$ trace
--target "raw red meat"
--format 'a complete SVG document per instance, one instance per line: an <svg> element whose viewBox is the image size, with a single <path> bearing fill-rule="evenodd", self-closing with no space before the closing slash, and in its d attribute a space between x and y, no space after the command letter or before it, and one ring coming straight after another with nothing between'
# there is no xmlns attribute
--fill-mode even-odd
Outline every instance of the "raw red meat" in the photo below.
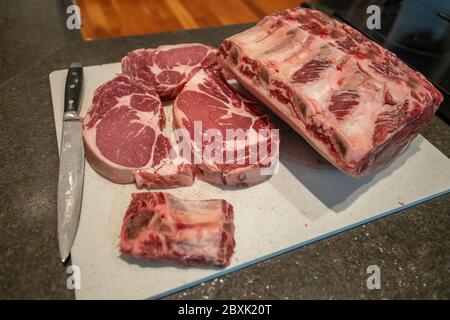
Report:
<svg viewBox="0 0 450 320"><path fill-rule="evenodd" d="M171 260L189 265L196 264L203 264L223 267L229 265L235 245L234 235L233 206L224 200L183 200L167 193L159 192L152 193L132 193L132 199L124 218L122 228L120 240L120 252L139 258L145 258L153 260Z"/></svg>
<svg viewBox="0 0 450 320"><path fill-rule="evenodd" d="M83 121L83 137L87 158L94 169L107 178L116 183L130 183L136 180L138 186L157 187L165 188L170 187L192 185L194 178L192 166L187 164L176 165L170 160L171 142L162 132L165 125L165 115L160 99L154 90L142 84L134 83L127 75L120 75L112 80L105 83L96 90L91 107Z"/></svg>
<svg viewBox="0 0 450 320"><path fill-rule="evenodd" d="M339 169L353 176L364 175L388 163L397 156L432 118L443 98L439 91L422 75L412 69L387 50L367 38L356 30L317 11L299 7L274 14L265 18L255 26L224 41L219 50L219 62L229 68L239 82L276 113L307 140L314 148Z"/></svg>
<svg viewBox="0 0 450 320"><path fill-rule="evenodd" d="M215 71L202 69L190 79L176 99L173 106L174 120L174 127L184 129L189 133L190 144L190 153L194 155L193 159L203 160L197 166L198 171L197 176L201 179L214 184L221 184L233 187L246 187L262 182L272 174L277 162L279 153L279 138L273 124L263 110L261 106L238 93ZM221 135L222 141L214 140L214 131ZM199 134L195 134L195 121L202 124L197 130ZM193 140L196 136L204 138L197 143ZM240 129L241 135L230 135ZM216 148L212 146L216 143Z"/></svg>
<svg viewBox="0 0 450 320"><path fill-rule="evenodd" d="M122 59L122 71L136 81L140 81L146 85L154 88L163 100L167 100L174 99L181 90L186 82L202 67L213 67L217 65L216 54L216 49L197 43L187 43L189 44L169 45L160 46L156 49L140 49L132 51Z"/></svg>

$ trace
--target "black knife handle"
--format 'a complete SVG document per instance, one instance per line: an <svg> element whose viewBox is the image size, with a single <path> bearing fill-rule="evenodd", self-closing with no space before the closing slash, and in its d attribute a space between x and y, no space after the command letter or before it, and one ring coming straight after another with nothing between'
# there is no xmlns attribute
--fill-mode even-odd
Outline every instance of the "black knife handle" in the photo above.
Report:
<svg viewBox="0 0 450 320"><path fill-rule="evenodd" d="M69 68L66 80L65 89L64 112L73 112L78 113L80 107L82 96L81 97L83 86L83 68L81 63L72 63Z"/></svg>

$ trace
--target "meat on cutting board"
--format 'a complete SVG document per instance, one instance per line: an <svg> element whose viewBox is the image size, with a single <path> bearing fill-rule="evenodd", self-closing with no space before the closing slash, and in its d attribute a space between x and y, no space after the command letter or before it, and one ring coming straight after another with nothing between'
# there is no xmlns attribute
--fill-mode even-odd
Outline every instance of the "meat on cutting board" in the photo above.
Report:
<svg viewBox="0 0 450 320"><path fill-rule="evenodd" d="M154 90L140 83L132 82L129 76L123 75L118 76L99 87L95 92L92 105L83 121L83 136L87 159L95 170L112 181L118 183L130 183L136 180L138 187L158 187L163 188L192 185L194 178L194 172L190 164L175 164L170 158L171 144L169 138L164 135L162 131L166 122L164 111L160 99Z"/></svg>
<svg viewBox="0 0 450 320"><path fill-rule="evenodd" d="M174 99L181 90L186 82L202 67L212 67L217 66L216 53L216 49L197 43L186 43L188 44L168 45L164 45L154 49L138 49L131 52L122 59L122 71L136 81L140 81L146 85L154 88L163 100L169 100Z"/></svg>
<svg viewBox="0 0 450 320"><path fill-rule="evenodd" d="M237 80L276 113L307 140L317 151L339 169L353 176L364 175L388 163L402 151L424 126L429 124L443 98L439 91L422 75L412 69L387 50L367 38L356 30L317 11L299 7L276 13L265 18L255 26L224 41L219 50L219 62L230 69Z"/></svg>
<svg viewBox="0 0 450 320"><path fill-rule="evenodd" d="M260 105L236 92L222 77L219 73L213 70L201 69L187 83L174 102L173 110L175 127L186 131L190 140L190 152L193 156L193 160L200 158L202 162L197 164L197 176L201 179L210 183L235 187L246 187L262 182L272 174L278 160L279 148L279 139L273 124ZM221 136L222 141L215 140L217 135ZM200 132L196 139L195 131ZM197 139L201 135L201 140ZM215 147L211 148L216 143Z"/></svg>
<svg viewBox="0 0 450 320"><path fill-rule="evenodd" d="M148 193L134 193L130 204L126 212L123 222L120 239L120 252L139 258L144 258L152 260L173 261L189 265L203 264L223 267L229 265L235 246L234 233L233 206L224 200L182 200L170 194L161 192Z"/></svg>

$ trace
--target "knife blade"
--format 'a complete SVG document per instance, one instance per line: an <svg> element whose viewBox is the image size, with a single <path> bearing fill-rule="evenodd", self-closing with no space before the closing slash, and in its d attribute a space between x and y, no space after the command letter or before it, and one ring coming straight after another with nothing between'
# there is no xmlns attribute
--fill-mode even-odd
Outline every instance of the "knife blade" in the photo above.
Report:
<svg viewBox="0 0 450 320"><path fill-rule="evenodd" d="M85 157L82 136L82 124L79 115L79 110L81 105L83 89L83 68L81 63L72 63L69 67L65 86L64 109L62 135L60 151L60 157L58 187L57 216L57 224L60 258L63 263L67 262L77 232L81 210L83 187Z"/></svg>

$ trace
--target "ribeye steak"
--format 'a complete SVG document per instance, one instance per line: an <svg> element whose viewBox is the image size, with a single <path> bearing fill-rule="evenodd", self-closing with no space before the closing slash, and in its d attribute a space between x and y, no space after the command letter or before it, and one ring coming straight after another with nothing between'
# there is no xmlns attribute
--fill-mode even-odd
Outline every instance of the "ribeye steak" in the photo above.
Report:
<svg viewBox="0 0 450 320"><path fill-rule="evenodd" d="M155 89L162 99L167 100L174 99L193 74L202 67L213 67L217 65L216 54L216 49L197 43L187 43L189 44L169 45L161 46L155 49L138 49L131 52L122 59L122 72L130 76L135 81L139 81Z"/></svg>
<svg viewBox="0 0 450 320"><path fill-rule="evenodd" d="M173 108L175 127L186 131L190 140L190 152L193 156L193 161L197 164L197 175L200 179L215 184L222 184L232 187L247 187L263 181L269 177L273 172L265 172L261 169L275 168L278 158L279 148L279 137L275 133L274 126L260 105L238 93L215 70L201 69L187 83L182 91L175 100ZM201 163L196 163L196 159L201 159ZM221 136L221 141L214 136Z"/></svg>
<svg viewBox="0 0 450 320"><path fill-rule="evenodd" d="M230 69L238 81L276 113L307 140L312 146L335 166L350 175L360 176L388 163L402 151L424 126L428 125L443 98L439 91L422 75L412 69L387 50L367 38L356 30L317 11L298 7L277 13L265 18L255 26L224 41L219 50L219 62Z"/></svg>
<svg viewBox="0 0 450 320"><path fill-rule="evenodd" d="M191 165L185 164L175 165L170 158L171 144L169 138L164 135L162 131L165 125L165 115L160 99L154 90L140 83L134 83L127 75L119 75L99 87L95 92L92 105L83 121L83 136L87 158L94 169L107 178L116 183L130 183L136 180L138 186L157 187L165 188L179 186L191 185L194 180L194 173Z"/></svg>
<svg viewBox="0 0 450 320"><path fill-rule="evenodd" d="M161 192L147 193L132 193L132 199L124 218L122 228L120 240L120 252L139 258L165 261L169 260L189 265L196 264L203 264L223 267L229 265L235 245L234 235L233 206L224 200L183 200L169 194Z"/></svg>

